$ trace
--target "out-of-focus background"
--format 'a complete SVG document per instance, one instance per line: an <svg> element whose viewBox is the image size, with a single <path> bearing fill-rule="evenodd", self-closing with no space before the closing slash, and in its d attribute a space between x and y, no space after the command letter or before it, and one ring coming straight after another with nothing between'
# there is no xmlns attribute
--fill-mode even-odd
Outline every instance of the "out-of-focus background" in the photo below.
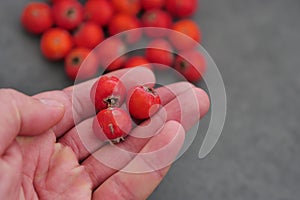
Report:
<svg viewBox="0 0 300 200"><path fill-rule="evenodd" d="M226 89L228 101L228 109L226 123L221 137L217 145L207 158L202 160L198 159L198 153L203 137L199 134L192 145L184 155L175 163L162 183L155 191L149 199L157 199L172 200L176 199L245 200L298 200L300 196L300 105L299 101L300 95L300 22L300 0L294 0L220 0L201 0L199 10L194 18L198 21L203 33L203 45L216 62L223 77ZM1 0L0 5L0 88L7 87L14 88L30 95L46 90L61 89L71 84L63 72L62 64L52 63L42 58L39 48L39 39L26 33L19 24L19 16L24 6L30 0ZM209 121L209 117L205 117L201 123L204 127Z"/></svg>

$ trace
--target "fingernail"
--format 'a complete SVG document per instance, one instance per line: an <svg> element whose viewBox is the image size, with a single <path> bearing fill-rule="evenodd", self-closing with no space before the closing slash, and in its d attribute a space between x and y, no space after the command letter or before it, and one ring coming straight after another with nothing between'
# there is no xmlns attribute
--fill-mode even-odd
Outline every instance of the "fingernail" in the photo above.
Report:
<svg viewBox="0 0 300 200"><path fill-rule="evenodd" d="M50 106L59 107L63 108L65 106L63 104L55 100L49 99L39 99L40 101L41 102L46 105Z"/></svg>

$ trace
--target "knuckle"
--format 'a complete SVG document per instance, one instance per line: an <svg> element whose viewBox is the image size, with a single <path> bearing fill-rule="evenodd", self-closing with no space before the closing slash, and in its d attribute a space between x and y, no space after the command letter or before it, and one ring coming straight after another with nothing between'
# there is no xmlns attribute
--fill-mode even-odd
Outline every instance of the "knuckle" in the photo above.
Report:
<svg viewBox="0 0 300 200"><path fill-rule="evenodd" d="M4 88L0 89L0 96L3 97L14 97L19 94L20 94L19 92L13 89L9 88Z"/></svg>
<svg viewBox="0 0 300 200"><path fill-rule="evenodd" d="M60 142L61 143L65 146L70 148L75 154L78 159L79 157L80 151L82 148L82 144L81 146L80 140L79 138L75 138L75 136L71 135L67 138L62 138Z"/></svg>
<svg viewBox="0 0 300 200"><path fill-rule="evenodd" d="M0 103L6 106L2 106L3 109L5 109L17 111L17 100L19 99L20 93L13 89L8 89L4 88L6 89L0 89Z"/></svg>
<svg viewBox="0 0 300 200"><path fill-rule="evenodd" d="M79 120L80 116L83 116L85 112L85 102L82 101L77 95L73 95L73 89L65 89L67 90L63 90L62 92L68 100L71 108L72 106L72 111L74 112L75 122L77 122Z"/></svg>

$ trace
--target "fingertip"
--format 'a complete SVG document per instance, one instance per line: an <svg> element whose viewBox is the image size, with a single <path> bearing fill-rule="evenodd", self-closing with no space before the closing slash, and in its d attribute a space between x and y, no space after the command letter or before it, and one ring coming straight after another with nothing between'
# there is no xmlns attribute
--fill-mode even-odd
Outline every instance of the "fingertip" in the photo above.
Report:
<svg viewBox="0 0 300 200"><path fill-rule="evenodd" d="M209 110L210 108L210 99L207 93L203 89L195 87L194 90L198 100L199 104L199 111L202 119L203 116L204 117Z"/></svg>
<svg viewBox="0 0 300 200"><path fill-rule="evenodd" d="M167 122L166 121L165 127L167 127L174 130L177 130L178 133L185 133L184 126L183 128L182 124L175 120L171 120Z"/></svg>
<svg viewBox="0 0 300 200"><path fill-rule="evenodd" d="M172 136L178 139L180 141L184 141L185 137L185 130L181 123L178 123L180 122L173 120L168 121L165 125L165 129L166 128L170 130L170 132L174 132L175 136Z"/></svg>

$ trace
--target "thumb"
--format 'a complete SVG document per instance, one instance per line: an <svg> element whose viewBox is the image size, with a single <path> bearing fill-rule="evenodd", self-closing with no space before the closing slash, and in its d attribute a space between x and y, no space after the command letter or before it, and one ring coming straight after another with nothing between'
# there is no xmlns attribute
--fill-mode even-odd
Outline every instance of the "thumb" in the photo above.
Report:
<svg viewBox="0 0 300 200"><path fill-rule="evenodd" d="M48 130L56 124L63 117L64 113L64 108L63 104L53 100L45 99L36 99L11 89L0 89L0 154L1 156L7 147L14 139L18 135L23 135L32 136L37 134L42 133Z"/></svg>

